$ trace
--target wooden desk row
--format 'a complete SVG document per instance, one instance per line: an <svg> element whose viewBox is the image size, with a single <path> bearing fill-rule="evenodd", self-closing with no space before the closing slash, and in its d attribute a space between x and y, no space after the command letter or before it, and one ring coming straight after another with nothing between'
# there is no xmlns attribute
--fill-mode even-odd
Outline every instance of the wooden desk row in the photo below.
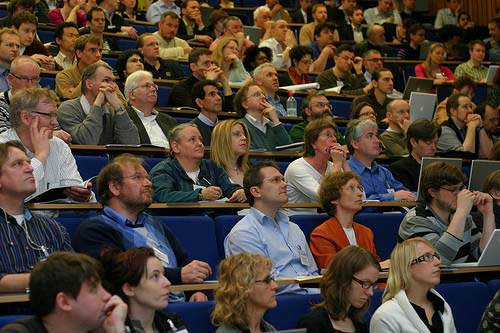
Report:
<svg viewBox="0 0 500 333"><path fill-rule="evenodd" d="M441 277L454 277L468 275L480 275L500 272L500 266L491 266L489 267L453 268L455 269L442 268ZM218 289L218 281L208 281L200 284L194 284L174 285L170 287L170 290L175 292L184 291L206 291ZM305 277L300 277L280 278L276 280L278 285L299 284L317 284L321 282L322 276ZM25 293L0 293L0 303L29 302L29 294ZM379 280L383 281L387 279L388 275L388 272L380 272L379 276Z"/></svg>
<svg viewBox="0 0 500 333"><path fill-rule="evenodd" d="M222 210L226 209L235 210L247 209L250 207L248 203L211 202L210 202L177 203L153 203L147 208L150 210L176 209L193 210ZM33 210L97 210L102 209L102 205L99 203L36 203L26 205ZM412 207L416 206L416 202L412 201L395 201L371 202L364 202L362 207ZM317 202L313 203L288 203L283 206L283 208L320 208L320 204Z"/></svg>

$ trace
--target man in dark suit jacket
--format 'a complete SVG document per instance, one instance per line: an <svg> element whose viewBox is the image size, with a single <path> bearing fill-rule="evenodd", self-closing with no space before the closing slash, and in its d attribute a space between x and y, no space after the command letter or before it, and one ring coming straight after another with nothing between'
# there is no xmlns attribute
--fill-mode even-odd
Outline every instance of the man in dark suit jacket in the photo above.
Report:
<svg viewBox="0 0 500 333"><path fill-rule="evenodd" d="M349 40L349 41L353 40L357 43L361 42L367 38L367 28L362 26L363 22L364 22L363 9L357 6L349 17L350 19L350 23L345 23L341 25L338 31L339 33L340 40L345 41Z"/></svg>
<svg viewBox="0 0 500 333"><path fill-rule="evenodd" d="M208 47L212 43L213 39L208 35L201 16L200 5L197 0L187 0L182 3L181 8L182 18L179 23L178 32L177 36L182 39L186 40L186 41L194 39L203 43Z"/></svg>
<svg viewBox="0 0 500 333"><path fill-rule="evenodd" d="M291 13L290 15L292 19L292 23L296 23L305 24L309 23L313 21L311 13L311 10L312 0L299 0L299 8Z"/></svg>
<svg viewBox="0 0 500 333"><path fill-rule="evenodd" d="M356 0L342 0L341 2L341 6L334 8L333 9L329 8L328 16L330 20L332 20L335 24L339 25L348 24L350 23L350 19L349 16L351 16L354 9L356 5Z"/></svg>
<svg viewBox="0 0 500 333"><path fill-rule="evenodd" d="M152 74L147 71L136 71L127 77L124 89L125 95L129 101L129 105L127 111L131 119L137 128L141 144L150 144L168 148L168 135L170 130L177 125L176 120L172 117L165 113L156 111L154 108L157 102L158 86L154 84Z"/></svg>

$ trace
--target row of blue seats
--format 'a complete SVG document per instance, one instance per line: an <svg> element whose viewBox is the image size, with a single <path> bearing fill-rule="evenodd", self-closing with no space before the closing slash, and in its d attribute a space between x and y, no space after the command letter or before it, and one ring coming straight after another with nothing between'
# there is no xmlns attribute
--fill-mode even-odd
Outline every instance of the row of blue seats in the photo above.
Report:
<svg viewBox="0 0 500 333"><path fill-rule="evenodd" d="M487 283L477 282L443 283L435 288L446 300L452 309L456 328L459 333L468 333L477 331L485 307L500 288L500 280L492 280ZM312 305L319 303L321 299L319 295L282 295L277 297L277 307L268 311L264 317L278 329L283 330L295 328L300 317L308 312ZM197 333L211 333L215 331L215 327L211 323L210 316L214 306L213 300L208 302L186 303L175 303L168 306L166 311L176 313L183 318L189 331ZM364 319L368 323L374 312L381 305L382 290L375 290L370 306ZM19 316L0 316L0 328L13 320L27 316Z"/></svg>
<svg viewBox="0 0 500 333"><path fill-rule="evenodd" d="M208 263L215 270L212 279L216 277L216 269L219 263L224 257L224 239L234 226L243 216L235 215L223 215L213 218L206 216L156 216L160 221L168 226L177 237L189 254L190 258L202 260ZM354 217L356 221L370 228L374 233L375 243L381 258L387 259L396 243L399 226L404 215L400 213L361 213ZM304 233L308 242L311 232L329 217L325 214L317 215L295 215L290 217L291 221L297 224ZM81 221L89 216L81 217L60 217L56 220L67 229L71 238L73 238ZM90 215L96 214L93 211Z"/></svg>

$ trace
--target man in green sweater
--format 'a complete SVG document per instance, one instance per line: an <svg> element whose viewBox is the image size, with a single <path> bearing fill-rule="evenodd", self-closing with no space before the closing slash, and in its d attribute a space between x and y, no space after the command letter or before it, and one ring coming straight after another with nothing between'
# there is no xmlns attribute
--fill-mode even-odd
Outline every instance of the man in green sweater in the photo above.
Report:
<svg viewBox="0 0 500 333"><path fill-rule="evenodd" d="M245 124L248 130L250 138L250 150L260 149L271 151L276 149L276 146L286 145L292 143L290 136L279 119L277 111L266 99L264 92L257 83L252 82L243 86L238 92L234 100L234 108L243 118L241 119Z"/></svg>
<svg viewBox="0 0 500 333"><path fill-rule="evenodd" d="M398 99L390 102L387 106L386 116L388 121L388 128L380 135L380 139L385 148L384 153L388 156L401 156L408 155L408 152L406 134L410 125L410 110L408 102L406 100Z"/></svg>
<svg viewBox="0 0 500 333"><path fill-rule="evenodd" d="M304 141L304 132L305 128L310 121L321 118L325 116L331 116L331 105L326 96L322 93L317 93L316 91L312 91L303 101L302 108L302 113L305 120L304 121L293 126L290 132L290 136L293 142L300 142ZM345 144L345 140L342 135L337 130L337 142L341 144Z"/></svg>

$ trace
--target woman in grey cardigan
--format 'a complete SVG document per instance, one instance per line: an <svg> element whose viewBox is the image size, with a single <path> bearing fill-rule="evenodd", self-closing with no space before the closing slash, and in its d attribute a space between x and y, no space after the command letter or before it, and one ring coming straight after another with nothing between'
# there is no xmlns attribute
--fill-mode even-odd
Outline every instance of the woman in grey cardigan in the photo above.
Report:
<svg viewBox="0 0 500 333"><path fill-rule="evenodd" d="M382 303L373 316L370 325L370 333L384 333L397 332L414 333L435 332L452 333L456 332L452 312L450 307L439 293L432 288L440 282L440 257L429 241L420 237L405 240L396 246L391 255L391 266L387 282L387 286L383 296Z"/></svg>
<svg viewBox="0 0 500 333"><path fill-rule="evenodd" d="M222 260L219 269L219 286L215 293L215 308L212 314L212 321L218 328L216 333L236 333L240 332L253 333L276 332L276 328L262 319L268 309L276 307L276 296L277 284L271 274L272 264L270 259L260 255L248 253L242 253Z"/></svg>

